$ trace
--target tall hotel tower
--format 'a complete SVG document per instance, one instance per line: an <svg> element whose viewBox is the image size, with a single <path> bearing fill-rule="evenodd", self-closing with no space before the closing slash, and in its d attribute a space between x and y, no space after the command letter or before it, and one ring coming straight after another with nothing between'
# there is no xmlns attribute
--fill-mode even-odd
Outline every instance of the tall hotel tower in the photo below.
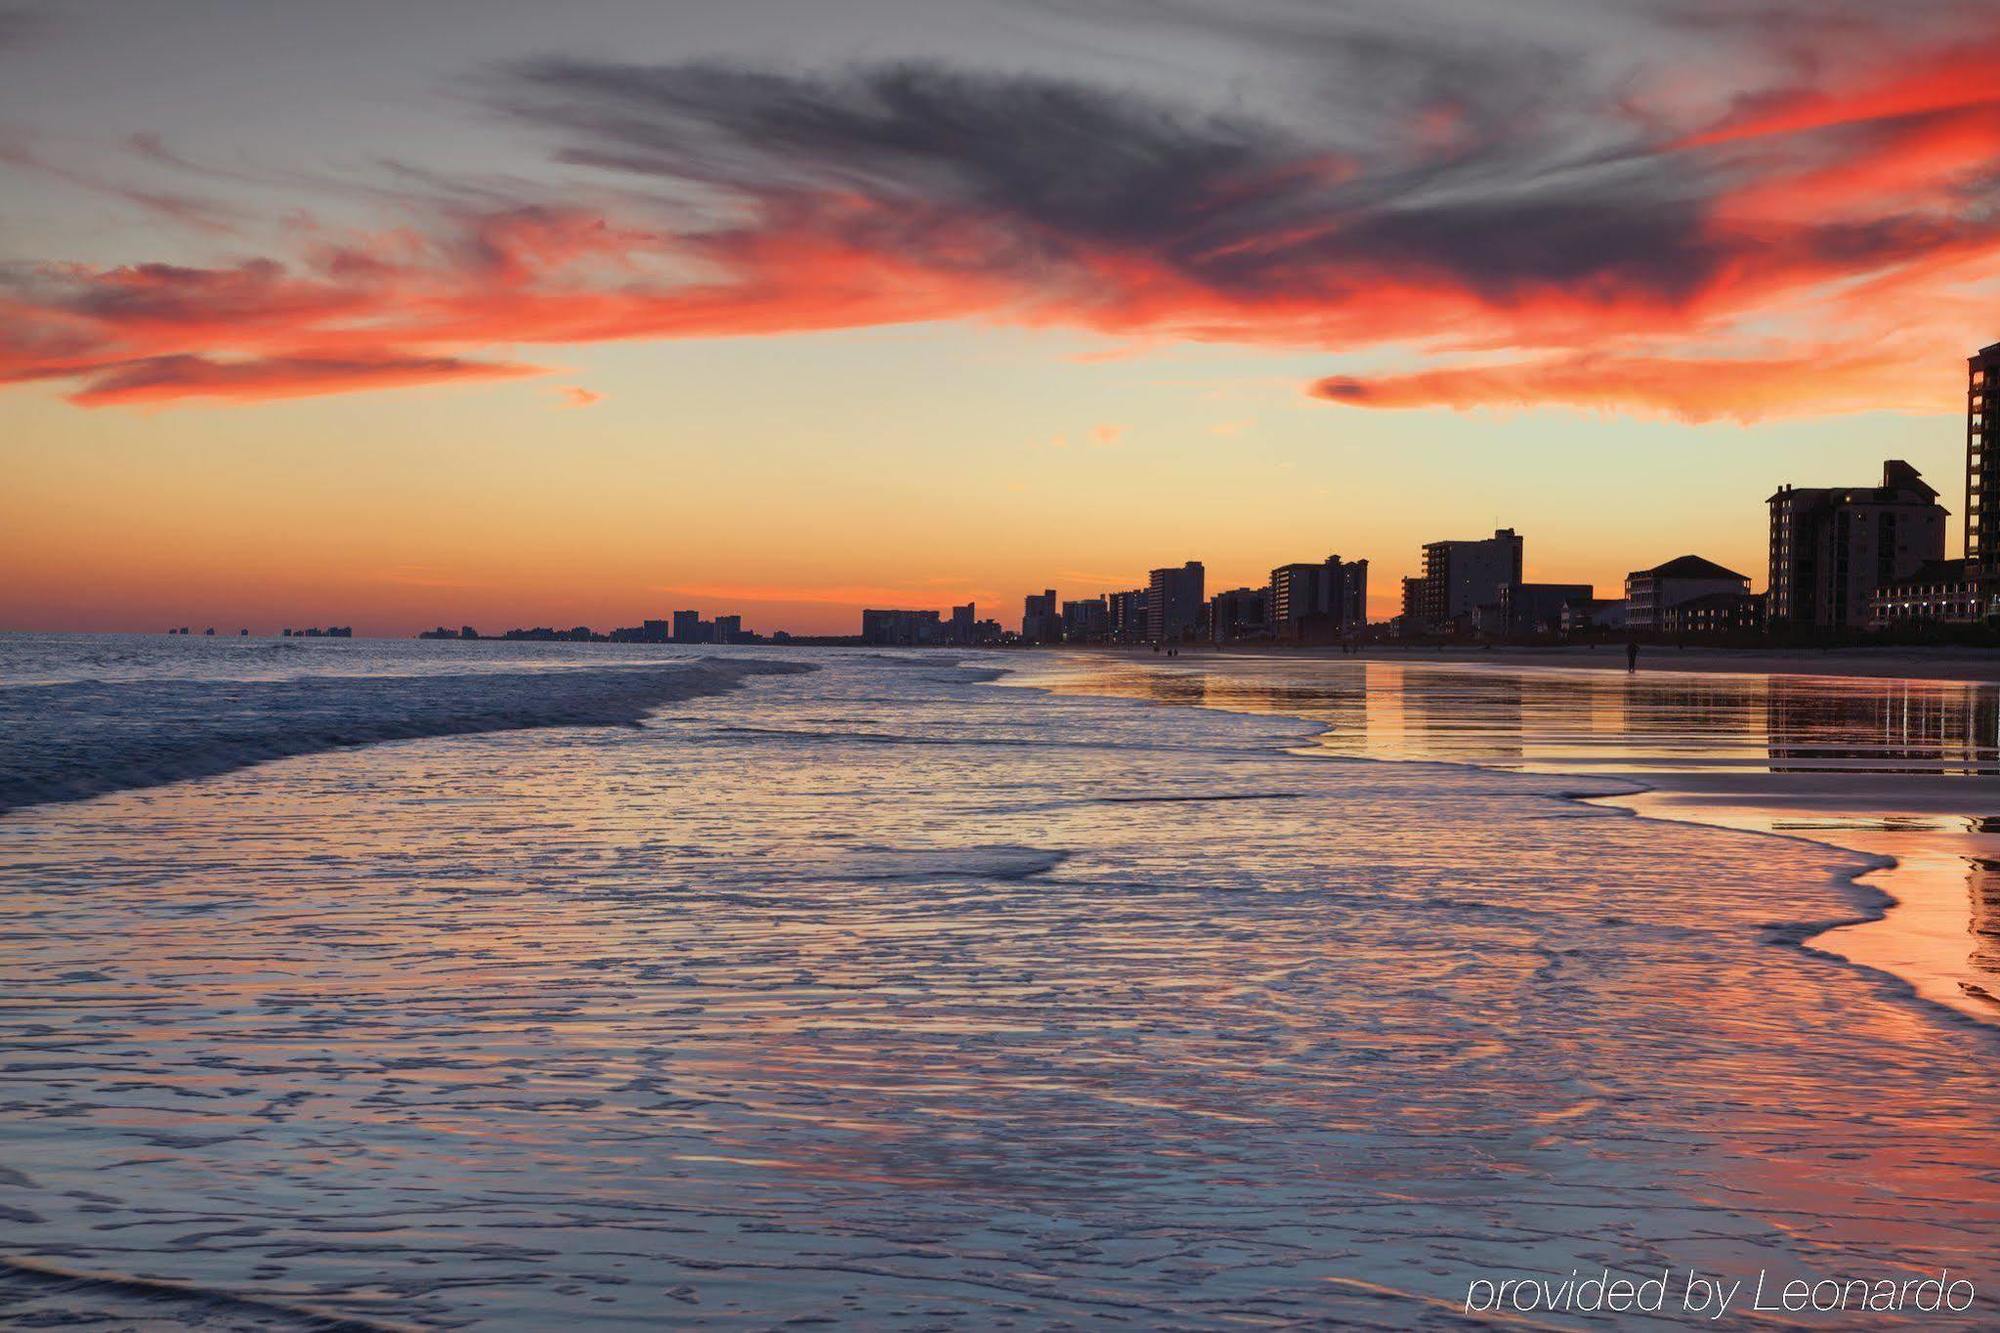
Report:
<svg viewBox="0 0 2000 1333"><path fill-rule="evenodd" d="M1970 357L1967 426L1967 478L1965 528L1965 557L1982 583L2000 577L2000 519L1996 519L1995 502L2000 499L2000 414L2000 343L1992 344Z"/></svg>

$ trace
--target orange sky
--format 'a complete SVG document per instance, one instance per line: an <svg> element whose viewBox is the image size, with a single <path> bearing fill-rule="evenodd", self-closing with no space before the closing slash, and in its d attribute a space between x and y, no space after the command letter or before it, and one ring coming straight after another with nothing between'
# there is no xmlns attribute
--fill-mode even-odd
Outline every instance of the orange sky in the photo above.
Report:
<svg viewBox="0 0 2000 1333"><path fill-rule="evenodd" d="M1756 24L1716 9L1493 14L1467 25L1333 7L1306 37L1245 10L1159 20L1116 56L1089 43L1092 9L988 31L978 7L918 10L883 0L774 20L583 6L564 27L512 15L467 35L372 4L344 16L272 16L221 0L170 25L82 10L0 29L0 69L23 94L0 128L0 444L12 483L0 499L0 626L26 629L342 623L391 634L442 622L626 624L682 606L743 614L759 629L851 631L861 605L979 602L1013 624L1025 590L1086 594L1138 583L1149 565L1204 558L1214 589L1331 552L1374 560L1373 609L1387 615L1423 540L1524 530L1531 577L1615 584L1625 570L1696 549L1762 580L1762 496L1778 483L1857 484L1905 456L1959 507L1963 355L1998 338L2000 110L1986 4L1882 22Z"/></svg>

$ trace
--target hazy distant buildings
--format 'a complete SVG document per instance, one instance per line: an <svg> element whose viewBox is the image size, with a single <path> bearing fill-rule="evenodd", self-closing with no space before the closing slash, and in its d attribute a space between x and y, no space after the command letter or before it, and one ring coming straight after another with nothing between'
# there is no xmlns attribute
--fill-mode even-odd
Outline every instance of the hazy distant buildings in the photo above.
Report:
<svg viewBox="0 0 2000 1333"><path fill-rule="evenodd" d="M862 613L861 636L866 644L878 646L920 646L937 644L943 642L943 628L940 613L935 610L866 609Z"/></svg>
<svg viewBox="0 0 2000 1333"><path fill-rule="evenodd" d="M672 614L674 643L691 644L707 641L703 631L703 625L698 610L678 610Z"/></svg>
<svg viewBox="0 0 2000 1333"><path fill-rule="evenodd" d="M1946 511L1937 501L1937 494L1906 461L1885 461L1879 487L1801 488L1785 485L1769 497L1770 518L1768 619L1799 629L1860 629L1871 620L1871 600L1879 588L1908 578L1944 555ZM1968 546L1986 539L1968 512ZM1983 413L1975 412L1972 419L1983 423Z"/></svg>
<svg viewBox="0 0 2000 1333"><path fill-rule="evenodd" d="M1267 618L1272 634L1283 639L1328 640L1366 627L1368 561L1344 562L1335 554L1320 563L1291 563L1272 570L1266 593Z"/></svg>
<svg viewBox="0 0 2000 1333"><path fill-rule="evenodd" d="M1627 626L1634 631L1659 631L1665 628L1663 612L1694 599L1720 594L1745 599L1749 597L1749 578L1696 555L1685 555L1650 569L1631 572L1626 579Z"/></svg>
<svg viewBox="0 0 2000 1333"><path fill-rule="evenodd" d="M1404 581L1403 606L1405 625L1422 633L1469 625L1477 607L1498 604L1503 586L1521 581L1523 568L1523 540L1513 529L1500 529L1489 539L1436 541L1423 546L1424 574Z"/></svg>
<svg viewBox="0 0 2000 1333"><path fill-rule="evenodd" d="M1147 623L1146 638L1156 643L1181 641L1197 633L1202 619L1205 602L1205 571L1200 561L1189 561L1182 566L1160 568L1150 571L1146 610Z"/></svg>
<svg viewBox="0 0 2000 1333"><path fill-rule="evenodd" d="M1028 594L1024 600L1024 610L1020 637L1025 644L1053 644L1061 641L1061 614L1055 590L1049 589L1040 594Z"/></svg>
<svg viewBox="0 0 2000 1333"><path fill-rule="evenodd" d="M1105 598L1101 596L1093 599L1074 600L1063 603L1062 620L1062 639L1069 643L1100 643L1109 639L1109 613Z"/></svg>
<svg viewBox="0 0 2000 1333"><path fill-rule="evenodd" d="M740 615L717 615L713 622L713 641L722 644L731 644L740 642L744 639Z"/></svg>

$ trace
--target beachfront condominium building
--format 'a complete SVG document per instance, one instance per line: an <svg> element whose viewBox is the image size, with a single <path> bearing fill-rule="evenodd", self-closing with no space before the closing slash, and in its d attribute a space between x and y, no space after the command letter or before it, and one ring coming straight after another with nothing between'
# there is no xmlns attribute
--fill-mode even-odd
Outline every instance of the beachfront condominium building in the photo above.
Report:
<svg viewBox="0 0 2000 1333"><path fill-rule="evenodd" d="M743 637L741 615L717 615L713 622L713 638L716 643L729 644L741 641Z"/></svg>
<svg viewBox="0 0 2000 1333"><path fill-rule="evenodd" d="M1063 603L1062 622L1062 637L1066 643L1101 643L1109 637L1109 621L1107 604L1103 595L1096 598L1067 601Z"/></svg>
<svg viewBox="0 0 2000 1333"><path fill-rule="evenodd" d="M1489 539L1437 541L1424 545L1424 573L1420 578L1404 582L1404 615L1407 626L1420 631L1436 631L1469 623L1472 613L1481 606L1498 604L1503 586L1521 581L1523 569L1523 540L1513 529L1500 529Z"/></svg>
<svg viewBox="0 0 2000 1333"><path fill-rule="evenodd" d="M946 630L947 642L956 645L969 645L977 642L976 605L971 603L961 606L953 606Z"/></svg>
<svg viewBox="0 0 2000 1333"><path fill-rule="evenodd" d="M678 610L673 613L673 640L678 643L698 643L707 641L706 630L713 627L705 625L702 621L698 610Z"/></svg>
<svg viewBox="0 0 2000 1333"><path fill-rule="evenodd" d="M1635 631L1659 631L1665 628L1664 612L1671 608L1698 598L1719 595L1748 598L1750 594L1750 578L1697 555L1684 555L1649 569L1630 572L1626 578L1626 626Z"/></svg>
<svg viewBox="0 0 2000 1333"><path fill-rule="evenodd" d="M1272 634L1289 639L1330 638L1366 628L1367 560L1345 562L1333 554L1323 562L1286 564L1272 570L1265 602Z"/></svg>
<svg viewBox="0 0 2000 1333"><path fill-rule="evenodd" d="M1040 594L1028 594L1024 600L1024 611L1020 636L1023 642L1032 644L1061 642L1061 614L1055 590L1049 589Z"/></svg>
<svg viewBox="0 0 2000 1333"><path fill-rule="evenodd" d="M1205 570L1199 561L1188 561L1183 566L1150 570L1147 598L1147 639L1156 643L1181 641L1197 632L1202 619L1205 602Z"/></svg>
<svg viewBox="0 0 2000 1333"><path fill-rule="evenodd" d="M2000 342L1983 348L1969 359L1968 381L1965 533L1964 556L1982 580L1989 583L2000 582L2000 519L1996 519L1991 507L2000 491L2000 450L1994 437L2000 411Z"/></svg>
<svg viewBox="0 0 2000 1333"><path fill-rule="evenodd" d="M1147 588L1107 594L1110 638L1118 643L1140 643L1145 641L1147 634L1146 610L1148 594Z"/></svg>
<svg viewBox="0 0 2000 1333"><path fill-rule="evenodd" d="M1219 592L1210 600L1208 618L1209 636L1215 643L1224 643L1262 636L1269 632L1268 617L1268 588L1245 588Z"/></svg>
<svg viewBox="0 0 2000 1333"><path fill-rule="evenodd" d="M1937 502L1937 494L1906 461L1885 461L1880 485L1869 487L1804 488L1786 485L1770 496L1769 580L1766 613L1772 625L1829 630L1866 628L1871 617L1871 599L1882 585L1896 583L1944 556L1946 509ZM1968 543L1974 540L1975 522L1968 516Z"/></svg>

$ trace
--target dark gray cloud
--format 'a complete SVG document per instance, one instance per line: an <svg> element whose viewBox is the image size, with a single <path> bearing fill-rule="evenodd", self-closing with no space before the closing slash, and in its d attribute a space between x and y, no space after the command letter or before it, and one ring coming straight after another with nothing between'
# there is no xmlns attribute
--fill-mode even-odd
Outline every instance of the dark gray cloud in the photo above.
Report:
<svg viewBox="0 0 2000 1333"><path fill-rule="evenodd" d="M1423 58L1414 48L1385 42L1349 52L1378 87L1401 86L1404 97L1323 133L1271 115L1195 110L1145 94L1043 77L906 64L812 75L703 64L642 66L550 59L513 67L495 97L510 114L558 133L564 160L767 202L846 195L871 202L865 225L879 231L884 215L904 225L863 240L921 247L940 219L974 219L1010 228L1015 241L993 263L1050 265L1105 252L1136 257L1219 293L1261 297L1281 289L1327 294L1390 269L1447 277L1503 301L1519 288L1557 282L1643 288L1670 299L1697 287L1727 258L1705 239L1700 223L1707 182L1684 159L1650 152L1637 137L1607 143L1601 128L1577 137L1540 108L1552 98L1549 72L1536 63L1416 72Z"/></svg>

